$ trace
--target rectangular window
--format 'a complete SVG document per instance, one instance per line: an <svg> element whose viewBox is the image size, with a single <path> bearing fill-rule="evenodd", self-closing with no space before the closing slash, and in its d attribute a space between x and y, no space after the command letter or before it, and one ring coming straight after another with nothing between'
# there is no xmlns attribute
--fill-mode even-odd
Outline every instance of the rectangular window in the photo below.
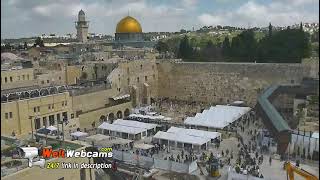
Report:
<svg viewBox="0 0 320 180"><path fill-rule="evenodd" d="M11 78L10 76L10 82L14 81L13 80L12 76Z"/></svg>
<svg viewBox="0 0 320 180"><path fill-rule="evenodd" d="M51 108L54 109L54 104L52 104Z"/></svg>
<svg viewBox="0 0 320 180"><path fill-rule="evenodd" d="M74 114L72 112L71 117L72 120L74 118Z"/></svg>
<svg viewBox="0 0 320 180"><path fill-rule="evenodd" d="M25 80L25 75L24 76L23 74L22 79Z"/></svg>
<svg viewBox="0 0 320 180"><path fill-rule="evenodd" d="M5 83L7 83L7 77L5 77Z"/></svg>
<svg viewBox="0 0 320 180"><path fill-rule="evenodd" d="M65 106L67 106L67 101L65 101Z"/></svg>
<svg viewBox="0 0 320 180"><path fill-rule="evenodd" d="M145 82L149 81L148 80L147 76L145 76Z"/></svg>
<svg viewBox="0 0 320 180"><path fill-rule="evenodd" d="M153 78L155 81L155 74L153 74Z"/></svg>
<svg viewBox="0 0 320 180"><path fill-rule="evenodd" d="M5 113L5 119L8 119L8 113Z"/></svg>
<svg viewBox="0 0 320 180"><path fill-rule="evenodd" d="M43 126L47 127L47 117L43 117Z"/></svg>
<svg viewBox="0 0 320 180"><path fill-rule="evenodd" d="M44 84L44 81L41 81L41 84Z"/></svg>
<svg viewBox="0 0 320 180"><path fill-rule="evenodd" d="M137 77L137 81L139 84L139 77Z"/></svg>
<svg viewBox="0 0 320 180"><path fill-rule="evenodd" d="M37 112L37 108L35 106L34 108L34 112Z"/></svg>
<svg viewBox="0 0 320 180"><path fill-rule="evenodd" d="M62 114L63 120L68 120L68 117L67 112L63 112Z"/></svg>
<svg viewBox="0 0 320 180"><path fill-rule="evenodd" d="M60 113L56 115L57 117L57 121L60 122L61 121L60 114Z"/></svg>
<svg viewBox="0 0 320 180"><path fill-rule="evenodd" d="M49 83L49 80L47 80L47 83Z"/></svg>
<svg viewBox="0 0 320 180"><path fill-rule="evenodd" d="M40 106L37 107L38 112L40 112Z"/></svg>
<svg viewBox="0 0 320 180"><path fill-rule="evenodd" d="M49 109L51 109L51 105L49 103L48 108Z"/></svg>
<svg viewBox="0 0 320 180"><path fill-rule="evenodd" d="M29 73L27 76L27 80L29 80Z"/></svg>
<svg viewBox="0 0 320 180"><path fill-rule="evenodd" d="M12 118L12 112L9 112L9 118Z"/></svg>
<svg viewBox="0 0 320 180"><path fill-rule="evenodd" d="M49 125L51 126L55 124L54 117L54 115L50 115L49 118Z"/></svg>
<svg viewBox="0 0 320 180"><path fill-rule="evenodd" d="M59 80L61 80L61 77L59 75Z"/></svg>

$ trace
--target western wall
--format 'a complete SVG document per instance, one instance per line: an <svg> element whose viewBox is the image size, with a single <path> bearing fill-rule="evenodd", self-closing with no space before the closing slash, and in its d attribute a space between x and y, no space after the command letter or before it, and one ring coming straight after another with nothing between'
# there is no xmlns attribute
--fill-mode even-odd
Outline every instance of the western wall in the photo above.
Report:
<svg viewBox="0 0 320 180"><path fill-rule="evenodd" d="M318 64L318 60L315 60L312 65L302 63L300 64L290 64L238 63L216 63L182 62L163 62L157 63L158 75L158 97L187 101L194 101L217 104L224 104L238 100L244 100L249 106L253 107L256 103L257 97L260 92L272 84L299 84L304 77L309 77L311 69L314 63Z"/></svg>

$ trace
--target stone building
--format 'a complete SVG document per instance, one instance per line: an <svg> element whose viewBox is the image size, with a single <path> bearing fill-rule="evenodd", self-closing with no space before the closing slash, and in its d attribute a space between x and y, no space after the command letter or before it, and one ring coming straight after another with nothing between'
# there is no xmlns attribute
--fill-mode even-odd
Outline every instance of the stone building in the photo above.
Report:
<svg viewBox="0 0 320 180"><path fill-rule="evenodd" d="M11 69L1 70L1 90L8 89L17 88L21 87L30 86L34 85L34 70L33 68L29 68L15 69L9 68Z"/></svg>
<svg viewBox="0 0 320 180"><path fill-rule="evenodd" d="M78 41L84 43L88 41L88 31L89 25L87 20L86 22L85 15L85 14L83 10L80 10L78 14L78 21L77 21L75 26L77 30L77 37Z"/></svg>

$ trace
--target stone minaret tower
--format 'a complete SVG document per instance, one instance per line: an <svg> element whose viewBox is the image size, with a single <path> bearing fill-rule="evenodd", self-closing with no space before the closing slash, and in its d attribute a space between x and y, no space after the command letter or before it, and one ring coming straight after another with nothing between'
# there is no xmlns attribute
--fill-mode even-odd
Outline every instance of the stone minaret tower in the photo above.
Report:
<svg viewBox="0 0 320 180"><path fill-rule="evenodd" d="M79 42L87 42L88 38L88 28L89 26L88 21L85 20L85 14L83 10L81 9L78 14L78 20L75 25L75 26L77 30L77 38Z"/></svg>

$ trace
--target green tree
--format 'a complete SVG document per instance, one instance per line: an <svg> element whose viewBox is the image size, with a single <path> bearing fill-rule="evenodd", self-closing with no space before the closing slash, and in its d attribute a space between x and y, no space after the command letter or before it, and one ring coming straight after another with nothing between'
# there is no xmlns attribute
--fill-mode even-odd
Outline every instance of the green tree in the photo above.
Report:
<svg viewBox="0 0 320 180"><path fill-rule="evenodd" d="M268 34L270 38L272 35L272 26L270 21L269 25Z"/></svg>
<svg viewBox="0 0 320 180"><path fill-rule="evenodd" d="M187 36L184 36L184 37L180 42L178 54L178 58L187 59L191 59L194 52L192 47L190 46L189 41Z"/></svg>
<svg viewBox="0 0 320 180"><path fill-rule="evenodd" d="M233 61L246 61L246 62L250 61L254 61L254 60L256 53L257 46L257 42L254 36L254 32L252 30L248 30L242 32L237 36L232 39L232 41L230 51L230 56L233 57Z"/></svg>
<svg viewBox="0 0 320 180"><path fill-rule="evenodd" d="M184 29L181 29L180 32L181 33L185 33L188 32Z"/></svg>
<svg viewBox="0 0 320 180"><path fill-rule="evenodd" d="M34 47L35 45L35 48L38 44L39 47L44 47L44 42L42 38L41 37L37 37L35 41Z"/></svg>
<svg viewBox="0 0 320 180"><path fill-rule="evenodd" d="M222 44L222 55L226 57L229 56L230 50L230 42L228 36L226 36Z"/></svg>
<svg viewBox="0 0 320 180"><path fill-rule="evenodd" d="M158 41L156 45L155 46L156 50L160 52L161 53L163 53L169 51L169 47L168 44L162 41Z"/></svg>
<svg viewBox="0 0 320 180"><path fill-rule="evenodd" d="M28 48L27 43L28 42L24 42L24 49L27 49Z"/></svg>

